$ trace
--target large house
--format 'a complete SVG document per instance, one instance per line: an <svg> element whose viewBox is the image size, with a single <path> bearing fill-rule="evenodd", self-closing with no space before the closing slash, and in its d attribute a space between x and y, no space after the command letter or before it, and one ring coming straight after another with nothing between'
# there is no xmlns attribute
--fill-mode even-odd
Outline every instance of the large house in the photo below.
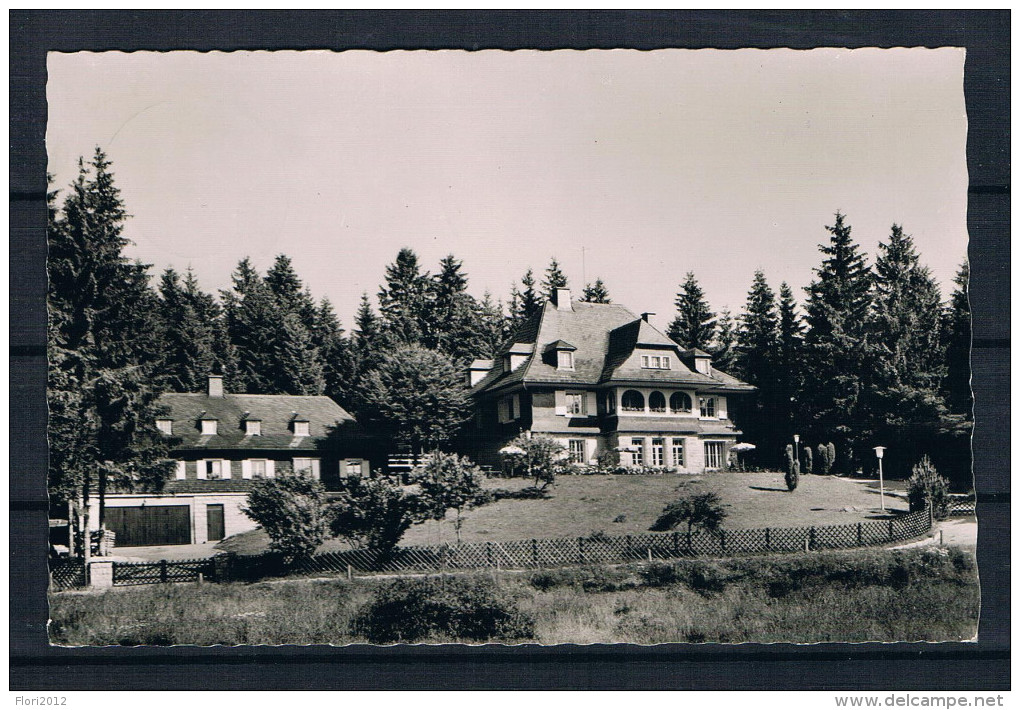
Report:
<svg viewBox="0 0 1020 710"><path fill-rule="evenodd" d="M326 396L228 394L224 390L222 376L210 375L206 393L168 393L161 396L160 404L167 414L155 422L162 433L174 440L175 475L159 494L108 493L105 497L105 526L116 533L116 546L208 543L256 527L241 510L253 480L304 473L322 481L327 489L335 489L341 477L368 475L375 448L350 414ZM98 500L93 499L89 517L93 528L99 525Z"/></svg>
<svg viewBox="0 0 1020 710"><path fill-rule="evenodd" d="M639 317L621 305L572 301L569 289L557 289L555 299L544 304L539 314L517 332L514 342L494 360L475 360L469 367L468 382L475 407L475 422L468 435L468 446L479 463L499 465L498 450L523 431L553 436L564 445L572 462L592 464L603 451L617 451L624 466L673 467L680 472L697 473L725 468L729 448L740 434L728 417L728 398L754 391L752 386L714 368L709 354L699 350L686 351L650 324L646 313Z"/></svg>

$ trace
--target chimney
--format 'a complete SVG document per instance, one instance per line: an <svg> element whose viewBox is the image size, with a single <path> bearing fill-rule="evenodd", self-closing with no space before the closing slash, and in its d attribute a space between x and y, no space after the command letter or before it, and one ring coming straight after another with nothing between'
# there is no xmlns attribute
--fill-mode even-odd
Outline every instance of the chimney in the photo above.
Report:
<svg viewBox="0 0 1020 710"><path fill-rule="evenodd" d="M643 312L642 314L641 312L641 317L646 323L651 321L649 321L650 316L655 315L657 315L653 312Z"/></svg>
<svg viewBox="0 0 1020 710"><path fill-rule="evenodd" d="M224 396L223 381L223 376L219 374L210 374L208 377L208 397L213 398L221 398Z"/></svg>
<svg viewBox="0 0 1020 710"><path fill-rule="evenodd" d="M561 311L572 311L570 288L557 288L555 292L555 299L554 299L557 309Z"/></svg>

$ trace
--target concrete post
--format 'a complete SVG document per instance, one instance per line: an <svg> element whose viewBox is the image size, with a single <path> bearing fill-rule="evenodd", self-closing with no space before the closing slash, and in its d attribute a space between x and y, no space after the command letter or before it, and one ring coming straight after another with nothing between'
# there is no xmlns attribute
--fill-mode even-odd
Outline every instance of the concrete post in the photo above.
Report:
<svg viewBox="0 0 1020 710"><path fill-rule="evenodd" d="M214 577L215 581L221 583L232 581L232 572L234 553L225 552L214 555L212 559L213 563Z"/></svg>
<svg viewBox="0 0 1020 710"><path fill-rule="evenodd" d="M114 586L113 561L109 560L102 560L94 559L89 564L89 574L91 587L97 589L110 588Z"/></svg>

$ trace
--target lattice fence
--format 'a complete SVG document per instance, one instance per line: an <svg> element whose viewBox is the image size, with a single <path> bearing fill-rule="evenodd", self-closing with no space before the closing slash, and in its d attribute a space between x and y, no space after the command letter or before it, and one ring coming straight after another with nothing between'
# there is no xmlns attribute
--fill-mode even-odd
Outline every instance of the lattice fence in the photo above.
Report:
<svg viewBox="0 0 1020 710"><path fill-rule="evenodd" d="M207 578L214 578L214 564L212 559L194 559L190 560L163 560L155 562L113 562L113 582L115 586L197 581L200 573Z"/></svg>
<svg viewBox="0 0 1020 710"><path fill-rule="evenodd" d="M87 583L86 568L84 561L78 557L69 559L63 559L51 560L49 564L50 570L51 588L55 591L85 587Z"/></svg>
<svg viewBox="0 0 1020 710"><path fill-rule="evenodd" d="M889 519L832 526L722 530L717 533L688 533L684 531L611 537L603 535L575 538L538 539L397 548L385 559L373 551L361 549L324 553L286 565L278 554L234 557L230 562L230 577L251 580L294 573L307 574L431 571L454 569L510 568L523 569L582 564L623 562L637 560L854 548L890 543L917 537L929 530L932 523L928 510Z"/></svg>
<svg viewBox="0 0 1020 710"><path fill-rule="evenodd" d="M964 500L952 500L949 506L947 515L951 517L966 517L976 515L976 502Z"/></svg>

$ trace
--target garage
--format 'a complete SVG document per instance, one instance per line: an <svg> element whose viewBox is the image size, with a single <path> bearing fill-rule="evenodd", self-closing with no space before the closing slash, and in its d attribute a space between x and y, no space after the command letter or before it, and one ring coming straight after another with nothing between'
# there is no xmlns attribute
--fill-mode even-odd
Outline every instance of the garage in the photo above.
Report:
<svg viewBox="0 0 1020 710"><path fill-rule="evenodd" d="M192 543L190 505L147 506L127 506L107 507L105 512L106 526L116 534L116 547L128 547L152 545L183 545Z"/></svg>

